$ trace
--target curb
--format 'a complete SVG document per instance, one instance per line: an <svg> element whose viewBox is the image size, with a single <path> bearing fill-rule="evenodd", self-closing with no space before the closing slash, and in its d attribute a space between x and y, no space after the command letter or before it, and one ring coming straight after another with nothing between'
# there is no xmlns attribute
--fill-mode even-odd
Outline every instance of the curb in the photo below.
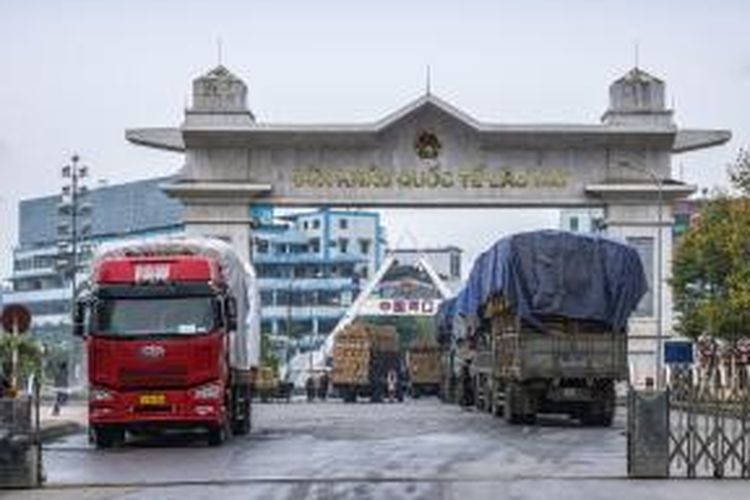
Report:
<svg viewBox="0 0 750 500"><path fill-rule="evenodd" d="M62 421L40 428L40 439L43 444L73 434L75 434L84 430L85 426L79 423L72 421Z"/></svg>

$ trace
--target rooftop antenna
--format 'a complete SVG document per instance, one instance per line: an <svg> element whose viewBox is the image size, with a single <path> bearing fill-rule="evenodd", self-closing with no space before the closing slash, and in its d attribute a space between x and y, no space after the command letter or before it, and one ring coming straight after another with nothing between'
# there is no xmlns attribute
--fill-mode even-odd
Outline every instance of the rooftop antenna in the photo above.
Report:
<svg viewBox="0 0 750 500"><path fill-rule="evenodd" d="M220 67L223 63L222 58L223 60L223 55L222 38L218 36L217 41L217 56L218 64Z"/></svg>
<svg viewBox="0 0 750 500"><path fill-rule="evenodd" d="M426 66L425 83L425 92L427 96L431 95L431 68L429 64Z"/></svg>
<svg viewBox="0 0 750 500"><path fill-rule="evenodd" d="M639 69L639 42L636 40L634 43L634 59L635 69Z"/></svg>

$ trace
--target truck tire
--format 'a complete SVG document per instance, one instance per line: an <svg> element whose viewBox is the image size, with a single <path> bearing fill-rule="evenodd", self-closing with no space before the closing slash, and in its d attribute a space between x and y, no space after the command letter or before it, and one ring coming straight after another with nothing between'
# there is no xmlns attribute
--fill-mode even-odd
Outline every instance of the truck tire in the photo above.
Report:
<svg viewBox="0 0 750 500"><path fill-rule="evenodd" d="M381 384L377 383L371 387L371 392L370 399L371 403L381 403L383 400L383 388Z"/></svg>
<svg viewBox="0 0 750 500"><path fill-rule="evenodd" d="M493 410L492 412L494 416L503 418L504 414L504 394L502 388L502 384L499 379L495 378L493 386Z"/></svg>
<svg viewBox="0 0 750 500"><path fill-rule="evenodd" d="M528 425L533 425L536 421L536 407L534 403L533 396L520 384L516 382L509 382L506 386L504 409L505 420L512 425L517 425L521 424Z"/></svg>
<svg viewBox="0 0 750 500"><path fill-rule="evenodd" d="M221 425L209 426L207 436L208 445L213 447L215 446L219 446L225 442L229 437L229 426L225 424Z"/></svg>
<svg viewBox="0 0 750 500"><path fill-rule="evenodd" d="M615 411L615 397L614 384L612 380L600 380L595 383L594 392L594 401L589 404L583 412L581 420L584 425L600 427L608 427L612 425Z"/></svg>
<svg viewBox="0 0 750 500"><path fill-rule="evenodd" d="M355 390L350 388L349 388L342 390L342 395L344 403L355 403L357 398L357 394Z"/></svg>
<svg viewBox="0 0 750 500"><path fill-rule="evenodd" d="M513 382L506 383L505 391L504 412L504 417L507 423L513 425L520 424L520 416L517 410L517 399L519 398L517 384Z"/></svg>
<svg viewBox="0 0 750 500"><path fill-rule="evenodd" d="M234 400L232 406L234 410L232 421L232 433L236 435L245 435L249 433L251 429L251 396L249 388L243 387L238 387L233 392L233 396Z"/></svg>
<svg viewBox="0 0 750 500"><path fill-rule="evenodd" d="M116 427L95 427L92 429L94 445L98 448L110 448L116 445L119 445L123 443L125 439L125 433L124 429Z"/></svg>

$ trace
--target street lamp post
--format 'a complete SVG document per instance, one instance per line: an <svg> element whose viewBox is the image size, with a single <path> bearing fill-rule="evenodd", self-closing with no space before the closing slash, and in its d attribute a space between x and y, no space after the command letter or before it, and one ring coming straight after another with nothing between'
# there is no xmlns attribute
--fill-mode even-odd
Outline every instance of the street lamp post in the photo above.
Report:
<svg viewBox="0 0 750 500"><path fill-rule="evenodd" d="M81 255L90 251L89 247L83 243L90 235L91 227L90 223L91 205L86 202L88 190L84 183L84 179L88 177L88 167L80 164L80 159L79 155L73 155L69 164L62 167L61 174L64 181L62 188L61 199L58 209L58 239L57 266L64 278L69 280L71 291L70 306L71 328L75 328L75 304L77 292L77 274L80 268Z"/></svg>

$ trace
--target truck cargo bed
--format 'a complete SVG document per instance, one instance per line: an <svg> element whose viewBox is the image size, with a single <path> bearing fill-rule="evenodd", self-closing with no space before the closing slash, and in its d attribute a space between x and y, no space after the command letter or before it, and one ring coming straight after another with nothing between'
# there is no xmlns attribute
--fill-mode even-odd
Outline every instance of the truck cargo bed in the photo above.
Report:
<svg viewBox="0 0 750 500"><path fill-rule="evenodd" d="M607 333L548 334L525 332L520 334L506 334L497 339L498 375L502 377L523 380L538 378L602 378L623 379L627 377L627 353L626 336L621 334Z"/></svg>

